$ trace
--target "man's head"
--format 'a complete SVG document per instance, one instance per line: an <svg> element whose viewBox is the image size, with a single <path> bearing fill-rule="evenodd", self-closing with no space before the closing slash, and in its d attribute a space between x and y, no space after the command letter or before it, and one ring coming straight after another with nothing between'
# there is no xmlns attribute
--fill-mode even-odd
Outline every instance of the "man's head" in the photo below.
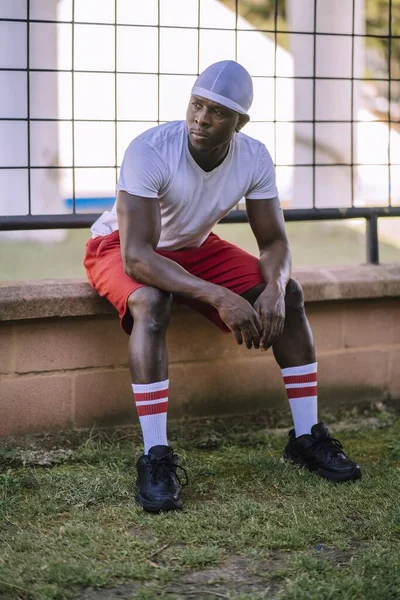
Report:
<svg viewBox="0 0 400 600"><path fill-rule="evenodd" d="M251 77L244 67L234 61L221 61L210 66L200 74L193 87L186 117L191 144L198 150L209 151L231 140L235 132L240 130L249 120L248 112L253 99L253 89Z"/></svg>

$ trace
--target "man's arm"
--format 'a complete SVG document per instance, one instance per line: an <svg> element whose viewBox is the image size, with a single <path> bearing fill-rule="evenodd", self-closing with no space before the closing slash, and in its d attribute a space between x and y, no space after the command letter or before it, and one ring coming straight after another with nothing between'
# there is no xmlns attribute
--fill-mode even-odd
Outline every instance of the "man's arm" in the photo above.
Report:
<svg viewBox="0 0 400 600"><path fill-rule="evenodd" d="M260 316L263 328L261 340L261 347L267 349L283 331L285 314L285 290L291 274L291 254L285 228L283 215L278 198L262 200L246 200L246 206L249 223L256 238L260 253L260 270L267 285L254 306Z"/></svg>
<svg viewBox="0 0 400 600"><path fill-rule="evenodd" d="M137 197L120 190L117 199L117 211L121 243L121 250L125 271L130 276L144 284L204 302L211 305L217 309L222 319L234 333L238 344L246 343L247 347L259 347L261 326L257 313L246 300L224 288L205 281L192 275L175 262L154 252L160 237L161 227L161 220L159 204L157 199Z"/></svg>

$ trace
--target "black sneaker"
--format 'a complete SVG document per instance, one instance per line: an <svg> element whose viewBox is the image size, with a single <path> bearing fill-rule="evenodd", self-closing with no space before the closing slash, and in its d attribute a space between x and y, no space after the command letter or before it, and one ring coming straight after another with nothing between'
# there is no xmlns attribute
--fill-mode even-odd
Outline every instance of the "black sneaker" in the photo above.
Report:
<svg viewBox="0 0 400 600"><path fill-rule="evenodd" d="M323 423L318 423L312 427L311 434L306 434L296 438L294 429L289 432L289 440L285 448L283 455L285 459L297 464L303 466L327 479L337 481L355 480L361 478L361 471L359 465L348 458L343 450L342 445L337 439L331 437L327 426Z"/></svg>
<svg viewBox="0 0 400 600"><path fill-rule="evenodd" d="M137 466L138 474L136 484L137 488L136 501L142 506L145 511L154 512L182 509L181 490L181 486L187 484L187 475L185 470L178 465L178 458L171 447L162 445L158 445L150 448L148 455L143 455L138 459ZM176 473L178 468L184 472L186 481L182 484Z"/></svg>

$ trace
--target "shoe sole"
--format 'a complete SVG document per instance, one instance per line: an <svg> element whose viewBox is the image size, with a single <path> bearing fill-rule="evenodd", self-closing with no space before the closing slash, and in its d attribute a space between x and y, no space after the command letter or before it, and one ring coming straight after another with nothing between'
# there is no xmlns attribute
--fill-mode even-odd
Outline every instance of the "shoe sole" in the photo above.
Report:
<svg viewBox="0 0 400 600"><path fill-rule="evenodd" d="M136 495L136 502L147 512L159 513L160 512L175 510L181 510L183 507L181 499L175 501L171 498L167 498L162 501L151 502L141 496L139 492Z"/></svg>
<svg viewBox="0 0 400 600"><path fill-rule="evenodd" d="M340 482L349 481L353 481L361 479L361 473L360 469L356 469L350 473L342 474L338 473L334 473L326 470L315 467L311 464L298 460L294 457L286 452L284 452L283 457L287 461L296 465L301 468L306 468L311 472L316 474L328 480L333 481Z"/></svg>

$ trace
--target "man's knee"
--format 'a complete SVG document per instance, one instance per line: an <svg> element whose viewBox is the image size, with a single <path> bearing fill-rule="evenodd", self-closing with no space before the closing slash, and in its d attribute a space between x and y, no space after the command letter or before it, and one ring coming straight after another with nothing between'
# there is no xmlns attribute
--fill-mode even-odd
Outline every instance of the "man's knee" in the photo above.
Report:
<svg viewBox="0 0 400 600"><path fill-rule="evenodd" d="M304 296L302 288L300 284L294 279L290 278L286 288L286 294L285 298L287 307L300 310L304 310Z"/></svg>
<svg viewBox="0 0 400 600"><path fill-rule="evenodd" d="M127 302L128 308L133 318L134 322L141 322L150 332L160 332L167 328L170 318L172 302L172 294L149 286L138 289L130 295Z"/></svg>

